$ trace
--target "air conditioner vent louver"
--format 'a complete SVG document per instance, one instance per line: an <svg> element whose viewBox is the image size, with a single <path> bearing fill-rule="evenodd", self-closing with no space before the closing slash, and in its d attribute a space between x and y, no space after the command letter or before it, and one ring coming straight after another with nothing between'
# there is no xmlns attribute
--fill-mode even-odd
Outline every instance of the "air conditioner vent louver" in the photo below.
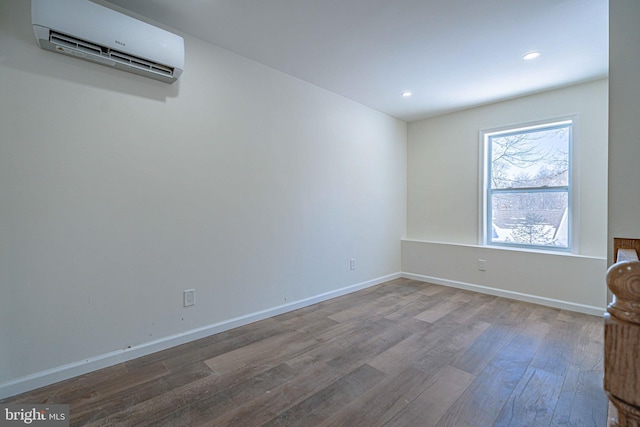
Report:
<svg viewBox="0 0 640 427"><path fill-rule="evenodd" d="M100 55L103 53L103 50L97 45L72 37L67 36L59 33L51 32L50 37L50 42L67 47L73 48L89 53Z"/></svg>
<svg viewBox="0 0 640 427"><path fill-rule="evenodd" d="M108 59L134 67L168 76L173 76L174 69L165 65L153 62L112 49L100 46L90 42L67 35L52 31L51 30L49 39L51 43L64 47L78 50L82 52L100 56L103 59Z"/></svg>
<svg viewBox="0 0 640 427"><path fill-rule="evenodd" d="M144 60L144 59L122 53L114 50L110 50L109 53L111 59L123 62L139 67L148 69L157 72L163 73L169 75L173 75L173 69L160 64Z"/></svg>

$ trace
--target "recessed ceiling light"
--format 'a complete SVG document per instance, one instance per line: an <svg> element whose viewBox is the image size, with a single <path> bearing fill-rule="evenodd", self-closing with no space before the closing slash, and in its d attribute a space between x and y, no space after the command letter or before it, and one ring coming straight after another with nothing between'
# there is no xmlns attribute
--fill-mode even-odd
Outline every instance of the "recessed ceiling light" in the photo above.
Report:
<svg viewBox="0 0 640 427"><path fill-rule="evenodd" d="M541 56L540 52L534 51L535 52L530 52L524 55L523 58L525 60L532 60L537 58Z"/></svg>
<svg viewBox="0 0 640 427"><path fill-rule="evenodd" d="M408 91L405 91L401 93L402 97L403 97L407 98L412 96L412 92Z"/></svg>

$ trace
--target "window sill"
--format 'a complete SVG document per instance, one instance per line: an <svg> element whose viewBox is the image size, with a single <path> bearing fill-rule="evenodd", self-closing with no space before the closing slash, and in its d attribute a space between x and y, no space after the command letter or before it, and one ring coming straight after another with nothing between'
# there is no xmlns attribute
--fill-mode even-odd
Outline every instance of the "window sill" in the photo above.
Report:
<svg viewBox="0 0 640 427"><path fill-rule="evenodd" d="M445 245L455 247L459 247L472 248L498 252L502 251L548 255L564 257L568 257L589 259L606 260L606 256L598 256L578 254L567 251L552 251L526 248L482 245L458 243L442 241L435 241L407 238L403 238L401 242L409 242L430 244L441 245Z"/></svg>

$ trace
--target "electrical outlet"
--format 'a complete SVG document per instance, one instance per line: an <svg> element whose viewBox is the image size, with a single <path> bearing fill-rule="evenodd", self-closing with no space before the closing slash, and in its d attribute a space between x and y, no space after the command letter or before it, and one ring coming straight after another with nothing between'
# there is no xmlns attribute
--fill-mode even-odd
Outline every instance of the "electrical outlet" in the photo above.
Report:
<svg viewBox="0 0 640 427"><path fill-rule="evenodd" d="M192 289L188 290L184 290L183 297L183 301L184 307L193 306L195 303L195 289Z"/></svg>
<svg viewBox="0 0 640 427"><path fill-rule="evenodd" d="M350 270L355 270L356 268L356 260L354 259L350 259Z"/></svg>
<svg viewBox="0 0 640 427"><path fill-rule="evenodd" d="M487 269L487 265L486 260L480 259L478 259L478 270L481 271L486 271Z"/></svg>

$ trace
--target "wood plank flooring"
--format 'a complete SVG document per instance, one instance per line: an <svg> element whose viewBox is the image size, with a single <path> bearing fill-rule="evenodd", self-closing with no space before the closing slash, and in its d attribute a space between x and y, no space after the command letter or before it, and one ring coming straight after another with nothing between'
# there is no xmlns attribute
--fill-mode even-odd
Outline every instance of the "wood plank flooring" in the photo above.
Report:
<svg viewBox="0 0 640 427"><path fill-rule="evenodd" d="M605 427L607 420L607 400L602 388L603 364L603 322L601 318L405 279L400 279L235 329L20 395L2 402L70 404L71 426L394 426L529 426Z"/></svg>

